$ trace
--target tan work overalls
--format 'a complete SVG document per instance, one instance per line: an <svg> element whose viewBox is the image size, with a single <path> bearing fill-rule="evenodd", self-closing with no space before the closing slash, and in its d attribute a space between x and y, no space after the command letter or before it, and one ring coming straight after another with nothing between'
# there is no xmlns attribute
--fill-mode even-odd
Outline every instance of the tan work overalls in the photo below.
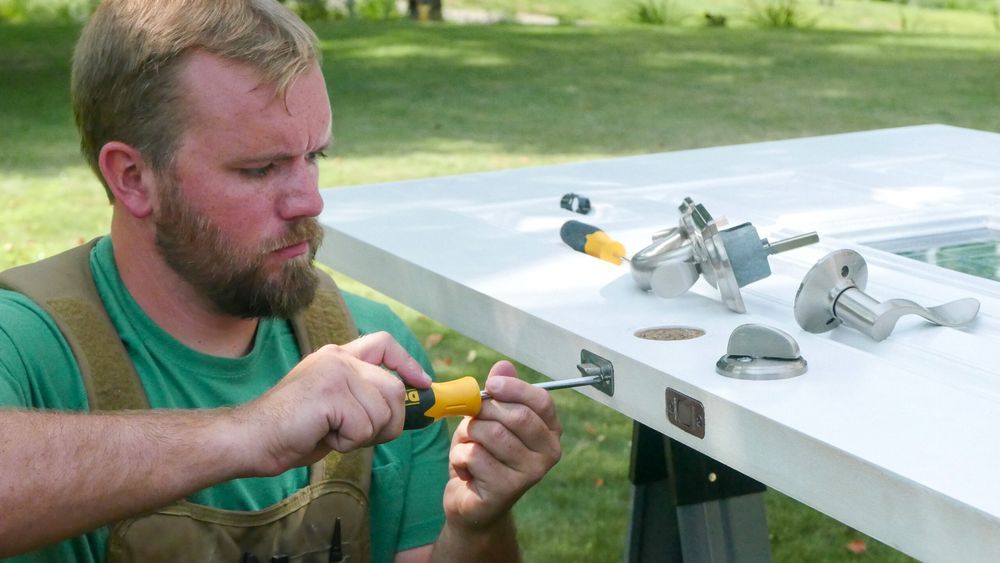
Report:
<svg viewBox="0 0 1000 563"><path fill-rule="evenodd" d="M367 448L347 454L332 453L312 467L310 484L279 503L258 511L236 511L211 508L182 500L150 513L111 524L108 545L107 562L174 562L187 561L231 563L257 561L321 562L369 560L369 540L368 491L371 477L372 449ZM91 411L133 410L150 408L140 380L97 292L89 265L90 251L97 240L33 264L17 267L0 273L0 287L17 291L32 299L53 317L77 359ZM357 331L334 281L320 272L321 282L316 298L306 311L292 319L292 327L303 356L328 343L343 344L357 337Z"/></svg>

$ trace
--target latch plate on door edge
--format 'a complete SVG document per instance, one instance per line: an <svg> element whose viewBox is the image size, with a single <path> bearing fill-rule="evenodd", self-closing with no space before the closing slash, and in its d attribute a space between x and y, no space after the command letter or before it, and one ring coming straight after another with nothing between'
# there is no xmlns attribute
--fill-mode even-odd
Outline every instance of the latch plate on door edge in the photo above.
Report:
<svg viewBox="0 0 1000 563"><path fill-rule="evenodd" d="M704 407L701 402L669 387L666 391L666 413L669 421L686 432L702 439L704 438L706 424Z"/></svg>
<svg viewBox="0 0 1000 563"><path fill-rule="evenodd" d="M614 396L614 370L613 365L610 361L591 352L583 348L580 355L581 361L578 369L586 375L591 374L583 368L588 364L595 366L600 370L598 374L601 378L601 382L593 384L593 387L599 390L609 396Z"/></svg>

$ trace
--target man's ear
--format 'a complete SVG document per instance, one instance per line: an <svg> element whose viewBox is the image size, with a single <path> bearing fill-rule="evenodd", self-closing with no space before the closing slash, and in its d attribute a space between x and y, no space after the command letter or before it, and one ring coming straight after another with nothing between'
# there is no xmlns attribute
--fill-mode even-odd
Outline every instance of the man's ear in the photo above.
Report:
<svg viewBox="0 0 1000 563"><path fill-rule="evenodd" d="M144 218L152 213L156 197L155 174L138 150L130 145L117 141L112 141L105 144L101 149L98 162L103 176L115 198L119 202L136 218Z"/></svg>

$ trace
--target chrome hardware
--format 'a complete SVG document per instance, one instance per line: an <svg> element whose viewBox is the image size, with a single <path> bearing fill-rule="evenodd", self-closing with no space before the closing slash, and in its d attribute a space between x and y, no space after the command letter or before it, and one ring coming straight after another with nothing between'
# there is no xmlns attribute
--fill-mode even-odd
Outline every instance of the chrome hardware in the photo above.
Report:
<svg viewBox="0 0 1000 563"><path fill-rule="evenodd" d="M745 308L739 288L769 276L771 272L767 256L817 242L819 236L814 232L800 235L772 243L760 238L753 225L749 222L720 232L717 222L701 204L696 204L688 196L679 208L681 215L678 227L656 233L651 244L633 256L630 263L633 279L642 290L650 290L660 297L669 298L683 294L702 276L714 287L718 289L727 307L735 312L744 313Z"/></svg>
<svg viewBox="0 0 1000 563"><path fill-rule="evenodd" d="M907 314L916 314L935 324L953 327L968 323L977 316L980 306L979 300L971 298L964 298L941 305L927 308L907 299L891 299L882 303L865 293L868 275L866 262L862 256L853 250L838 250L827 255L811 268L801 283L795 298L794 311L796 320L803 329L813 333L821 333L834 329L842 323L863 333L877 341L882 341L890 335L900 317Z"/></svg>
<svg viewBox="0 0 1000 563"><path fill-rule="evenodd" d="M594 387L609 396L614 396L614 368L612 362L585 349L581 351L581 360L577 367L581 374L586 377L599 377L599 380L593 383Z"/></svg>
<svg viewBox="0 0 1000 563"><path fill-rule="evenodd" d="M719 374L737 379L756 380L770 380L783 379L797 376L807 372L807 363L801 356L798 344L790 335L776 328L757 324L745 324L736 328L732 333L728 342L727 353L717 361L716 370Z"/></svg>

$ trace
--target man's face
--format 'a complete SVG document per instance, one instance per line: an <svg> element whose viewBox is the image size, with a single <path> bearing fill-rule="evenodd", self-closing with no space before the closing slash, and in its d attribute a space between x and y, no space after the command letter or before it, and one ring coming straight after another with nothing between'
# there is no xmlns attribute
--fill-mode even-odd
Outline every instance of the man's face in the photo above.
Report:
<svg viewBox="0 0 1000 563"><path fill-rule="evenodd" d="M158 179L158 203L154 215L157 249L168 264L222 313L240 317L291 316L312 301L318 279L311 263L323 236L315 217L323 208L318 193L316 159L330 141L330 114L325 85L317 67L296 79L283 99L275 97L273 88L262 84L251 69L211 55L195 53L181 74L185 90L182 101L190 111L171 172Z"/></svg>
<svg viewBox="0 0 1000 563"><path fill-rule="evenodd" d="M274 317L289 318L312 301L318 281L311 262L322 240L323 232L314 218L302 218L291 224L287 235L265 242L257 249L242 247L206 214L202 214L186 203L178 193L177 184L160 191L160 209L156 219L156 244L165 261L184 279L202 293L220 312L239 317ZM308 241L308 252L287 260L276 273L264 265L269 254L303 241Z"/></svg>

